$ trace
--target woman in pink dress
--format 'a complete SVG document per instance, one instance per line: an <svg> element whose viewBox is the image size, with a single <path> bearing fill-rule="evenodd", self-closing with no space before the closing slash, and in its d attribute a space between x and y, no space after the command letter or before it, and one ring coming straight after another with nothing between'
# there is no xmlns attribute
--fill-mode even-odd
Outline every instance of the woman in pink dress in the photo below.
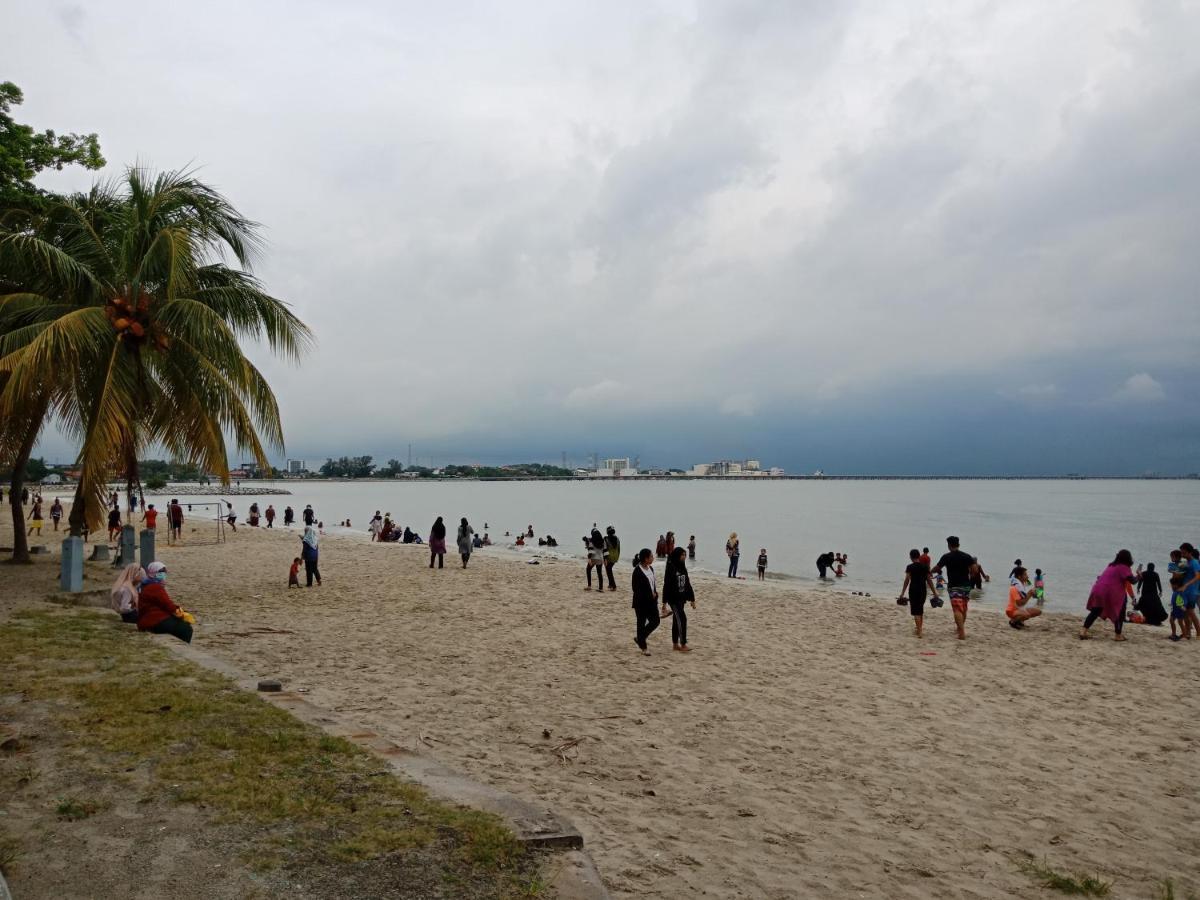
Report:
<svg viewBox="0 0 1200 900"><path fill-rule="evenodd" d="M1132 572L1133 559L1130 551L1122 549L1096 580L1087 602L1088 614L1080 634L1081 639L1089 639L1089 630L1098 618L1102 617L1112 622L1115 630L1114 640L1121 641L1127 640L1122 633L1126 603L1130 586L1136 582L1136 577Z"/></svg>

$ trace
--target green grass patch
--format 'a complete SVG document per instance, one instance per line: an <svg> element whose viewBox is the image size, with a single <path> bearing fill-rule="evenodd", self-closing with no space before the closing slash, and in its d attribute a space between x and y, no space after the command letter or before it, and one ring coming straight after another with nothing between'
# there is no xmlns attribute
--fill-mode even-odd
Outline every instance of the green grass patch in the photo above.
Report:
<svg viewBox="0 0 1200 900"><path fill-rule="evenodd" d="M489 884L496 896L536 896L540 891L536 861L495 815L436 803L421 788L391 775L380 760L345 740L328 735L233 685L228 679L179 660L113 620L85 611L20 611L0 628L7 663L0 670L0 692L18 693L54 704L56 715L80 752L99 759L110 771L148 764L158 795L205 807L217 822L247 827L252 836L247 852L257 866L345 864L417 850L443 861L443 878ZM96 814L99 807L74 797L61 798L55 814L70 821Z"/></svg>
<svg viewBox="0 0 1200 900"><path fill-rule="evenodd" d="M1113 883L1104 881L1095 876L1065 873L1051 868L1045 860L1022 860L1018 865L1022 872L1036 881L1043 887L1070 895L1097 897L1108 897Z"/></svg>

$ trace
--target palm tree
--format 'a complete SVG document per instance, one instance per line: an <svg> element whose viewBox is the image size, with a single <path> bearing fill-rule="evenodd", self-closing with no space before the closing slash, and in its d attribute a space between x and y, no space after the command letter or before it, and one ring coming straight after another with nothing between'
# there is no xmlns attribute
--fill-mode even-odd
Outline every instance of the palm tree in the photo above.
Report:
<svg viewBox="0 0 1200 900"><path fill-rule="evenodd" d="M243 352L241 340L265 340L272 351L296 362L311 342L311 332L282 302L267 294L249 271L258 244L257 226L240 215L219 193L183 172L152 174L133 167L118 184L102 185L52 205L39 220L0 232L0 261L11 258L28 287L0 298L0 372L9 374L0 398L0 414L19 413L21 399L42 388L63 425L80 442L80 479L70 517L72 535L100 523L107 482L113 473L122 473L130 487L138 482L137 457L142 450L156 444L228 481L227 433L239 448L267 466L264 443L282 450L282 428L273 391Z"/></svg>

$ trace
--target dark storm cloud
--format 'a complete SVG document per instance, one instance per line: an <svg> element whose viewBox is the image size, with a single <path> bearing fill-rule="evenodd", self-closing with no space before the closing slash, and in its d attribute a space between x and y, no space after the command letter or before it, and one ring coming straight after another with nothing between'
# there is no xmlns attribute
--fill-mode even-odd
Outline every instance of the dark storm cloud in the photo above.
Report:
<svg viewBox="0 0 1200 900"><path fill-rule="evenodd" d="M1192 158L1200 141L1200 10L1193 4L1102 1L1081 8L1025 2L897 3L478 4L437 10L426 5L278 3L211 5L198 12L159 4L23 5L6 14L18 40L4 75L24 87L34 124L100 132L113 170L138 158L164 168L194 164L266 228L272 246L259 273L316 328L322 345L300 371L266 360L285 415L290 452L308 458L355 450L404 457L408 441L462 459L628 452L669 464L744 453L800 469L888 471L1189 470L1200 444L1200 418L1188 408L1195 380L1200 183ZM1111 441L1116 427L1137 427L1153 441ZM65 172L46 183L82 186L87 177Z"/></svg>

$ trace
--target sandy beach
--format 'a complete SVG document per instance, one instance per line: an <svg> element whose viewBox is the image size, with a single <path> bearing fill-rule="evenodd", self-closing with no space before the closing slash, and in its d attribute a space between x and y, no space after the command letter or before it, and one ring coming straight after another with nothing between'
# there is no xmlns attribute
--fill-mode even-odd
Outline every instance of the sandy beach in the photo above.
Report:
<svg viewBox="0 0 1200 900"><path fill-rule="evenodd" d="M908 612L887 600L822 596L720 578L696 578L697 608L690 616L691 655L671 653L669 619L652 638L649 659L634 648L628 559L639 540L626 535L618 592L585 593L582 564L549 561L535 567L479 550L465 572L451 554L444 570L429 570L426 549L328 535L321 543L322 588L287 590L287 568L300 543L297 532L240 527L225 545L161 547L173 597L200 620L196 642L251 674L279 677L395 740L517 794L550 804L576 823L614 895L633 897L1053 897L1017 868L1030 855L1064 871L1095 873L1114 881L1114 897L1153 897L1162 878L1175 878L1177 889L1200 890L1191 839L1200 814L1200 794L1192 778L1200 742L1194 691L1200 643L1171 644L1162 629L1130 626L1128 643L1113 643L1102 622L1091 642L1076 639L1084 599L1059 598L1052 612L1023 632L1012 631L997 611L973 611L967 642L956 641L948 607L928 613L924 640L913 639ZM50 589L40 577L0 569L7 607ZM88 588L105 583L98 565Z"/></svg>

